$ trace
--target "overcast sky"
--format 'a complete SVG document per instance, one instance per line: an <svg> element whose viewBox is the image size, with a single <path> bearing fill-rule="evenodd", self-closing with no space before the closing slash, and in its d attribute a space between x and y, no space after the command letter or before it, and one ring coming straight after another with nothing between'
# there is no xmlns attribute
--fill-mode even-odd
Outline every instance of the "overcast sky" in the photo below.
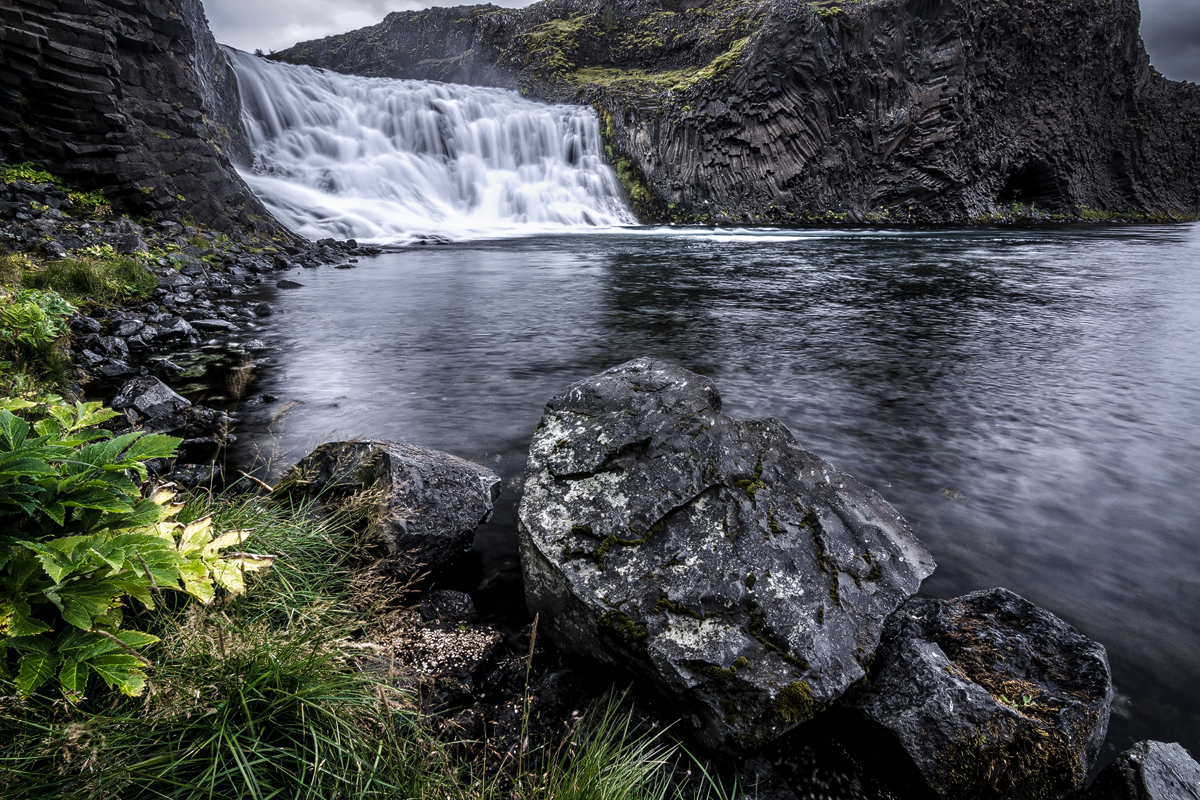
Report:
<svg viewBox="0 0 1200 800"><path fill-rule="evenodd" d="M283 49L297 42L344 32L377 23L390 11L411 10L437 5L463 5L467 2L430 2L426 0L203 0L210 23L218 41L246 50L263 49ZM1200 83L1200 0L1141 0L1143 18L1142 33L1153 65L1170 78ZM526 0L491 0L497 5L515 7L527 5Z"/></svg>

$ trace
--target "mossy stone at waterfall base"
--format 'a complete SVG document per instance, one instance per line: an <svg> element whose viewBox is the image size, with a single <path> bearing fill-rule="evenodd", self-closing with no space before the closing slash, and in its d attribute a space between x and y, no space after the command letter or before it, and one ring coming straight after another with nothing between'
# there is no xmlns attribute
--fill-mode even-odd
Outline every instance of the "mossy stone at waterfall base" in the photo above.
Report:
<svg viewBox="0 0 1200 800"><path fill-rule="evenodd" d="M409 570L417 566L436 568L453 561L471 547L476 527L490 519L500 491L500 479L488 469L446 453L422 447L379 440L367 439L323 444L295 465L274 488L277 496L309 496L334 506L347 502L368 503L370 523L366 544L399 569Z"/></svg>
<svg viewBox="0 0 1200 800"><path fill-rule="evenodd" d="M540 618L539 627L564 651L596 659L629 675L644 690L658 695L695 727L689 733L710 751L753 750L806 720L864 675L862 664L875 648L886 616L914 593L935 565L906 524L882 498L802 447L778 420L736 420L720 412L721 398L711 380L669 363L642 357L572 385L551 399L531 445L523 499L518 512L527 604Z"/></svg>
<svg viewBox="0 0 1200 800"><path fill-rule="evenodd" d="M1061 620L1005 589L975 592L953 600L912 599L889 619L868 680L842 700L891 732L913 759L931 789L945 800L987 800L991 798L1046 800L1062 797L1081 787L1095 762L1106 733L1113 691L1105 649Z"/></svg>

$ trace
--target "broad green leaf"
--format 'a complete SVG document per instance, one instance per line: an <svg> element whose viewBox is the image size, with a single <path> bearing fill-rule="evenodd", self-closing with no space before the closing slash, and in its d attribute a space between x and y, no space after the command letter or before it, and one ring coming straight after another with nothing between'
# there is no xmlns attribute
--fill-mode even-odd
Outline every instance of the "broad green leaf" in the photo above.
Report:
<svg viewBox="0 0 1200 800"><path fill-rule="evenodd" d="M29 603L22 597L17 597L10 600L0 601L0 631L12 637L20 637L33 636L52 630L50 626L43 622L32 617Z"/></svg>
<svg viewBox="0 0 1200 800"><path fill-rule="evenodd" d="M193 559L180 564L180 570L184 586L184 591L206 604L210 604L216 593L207 567L201 560Z"/></svg>
<svg viewBox="0 0 1200 800"><path fill-rule="evenodd" d="M253 530L242 529L238 530L229 531L215 538L204 547L202 551L202 556L207 559L212 558L218 554L221 549L235 545L241 545L249 536Z"/></svg>
<svg viewBox="0 0 1200 800"><path fill-rule="evenodd" d="M117 601L121 593L120 588L107 579L96 581L80 581L57 587L54 591L63 620L83 630L91 629L98 619L111 609ZM51 598L51 591L47 590L44 594Z"/></svg>
<svg viewBox="0 0 1200 800"><path fill-rule="evenodd" d="M115 688L129 696L140 696L145 687L145 675L143 662L131 655L123 652L117 652L98 656L86 662L111 688Z"/></svg>
<svg viewBox="0 0 1200 800"><path fill-rule="evenodd" d="M272 565L276 557L272 555L268 555L248 553L244 553L222 559L222 562L238 569L243 572L251 572L266 569Z"/></svg>
<svg viewBox="0 0 1200 800"><path fill-rule="evenodd" d="M201 550L212 539L212 515L207 515L184 526L178 545L178 549L181 553L188 554Z"/></svg>
<svg viewBox="0 0 1200 800"><path fill-rule="evenodd" d="M62 503L55 502L41 506L40 510L61 526L65 524L66 510Z"/></svg>
<svg viewBox="0 0 1200 800"><path fill-rule="evenodd" d="M182 439L158 434L149 434L132 443L124 454L123 459L141 461L156 458L165 458L174 456Z"/></svg>
<svg viewBox="0 0 1200 800"><path fill-rule="evenodd" d="M60 660L60 655L47 651L32 651L24 654L19 661L19 672L15 682L20 694L28 695L35 691L53 676Z"/></svg>
<svg viewBox="0 0 1200 800"><path fill-rule="evenodd" d="M65 659L59 673L59 679L65 697L72 703L76 703L83 699L89 674L88 665L72 659Z"/></svg>
<svg viewBox="0 0 1200 800"><path fill-rule="evenodd" d="M24 457L8 461L0 466L0 477L25 477L56 476L58 471L41 459L29 457Z"/></svg>
<svg viewBox="0 0 1200 800"><path fill-rule="evenodd" d="M121 513L127 513L133 510L131 505L103 489L95 488L74 492L63 498L63 506L84 508Z"/></svg>
<svg viewBox="0 0 1200 800"><path fill-rule="evenodd" d="M236 565L224 560L217 560L209 563L209 567L214 581L235 596L245 594L245 588L242 570Z"/></svg>

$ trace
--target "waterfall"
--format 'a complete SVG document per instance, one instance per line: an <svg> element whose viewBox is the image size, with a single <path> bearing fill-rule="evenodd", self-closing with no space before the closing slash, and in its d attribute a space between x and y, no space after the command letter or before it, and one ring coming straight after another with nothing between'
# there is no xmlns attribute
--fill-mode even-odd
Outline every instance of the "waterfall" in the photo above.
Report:
<svg viewBox="0 0 1200 800"><path fill-rule="evenodd" d="M614 174L602 157L598 123L591 108L534 103L510 91L424 81L365 78L279 63L227 48L239 84L243 118L254 157L252 166L239 172L278 220L308 238L339 237L377 243L405 243L434 237L464 239L603 228L634 223Z"/></svg>

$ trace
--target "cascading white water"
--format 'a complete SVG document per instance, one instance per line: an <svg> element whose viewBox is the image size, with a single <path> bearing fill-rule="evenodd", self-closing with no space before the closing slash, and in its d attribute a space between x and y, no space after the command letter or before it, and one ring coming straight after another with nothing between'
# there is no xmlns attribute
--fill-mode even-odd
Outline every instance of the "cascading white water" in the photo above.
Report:
<svg viewBox="0 0 1200 800"><path fill-rule="evenodd" d="M428 237L459 239L603 228L634 223L612 170L603 161L598 123L591 108L533 103L510 91L431 82L358 77L269 61L240 51L226 49L236 73L254 164L240 173L275 216L298 233L315 239L330 236L380 243L404 243Z"/></svg>

